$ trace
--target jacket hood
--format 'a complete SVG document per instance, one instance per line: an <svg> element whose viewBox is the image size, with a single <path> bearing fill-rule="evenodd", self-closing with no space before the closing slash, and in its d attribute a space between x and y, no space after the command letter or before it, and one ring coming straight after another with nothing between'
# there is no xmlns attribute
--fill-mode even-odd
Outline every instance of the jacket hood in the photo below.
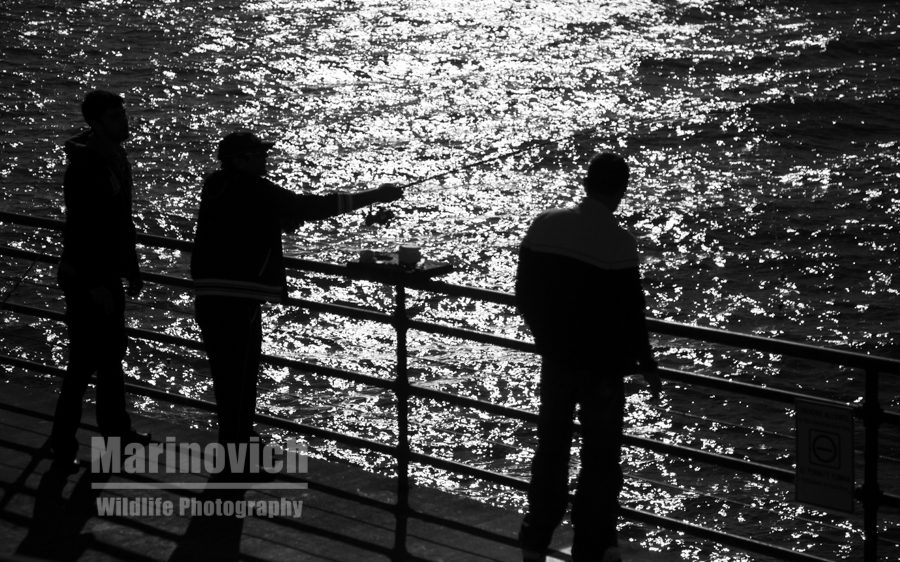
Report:
<svg viewBox="0 0 900 562"><path fill-rule="evenodd" d="M70 161L88 156L92 151L89 147L89 142L92 136L91 131L87 130L65 141L64 146L64 151Z"/></svg>
<svg viewBox="0 0 900 562"><path fill-rule="evenodd" d="M86 130L67 140L64 144L64 151L70 161L78 160L84 158L99 159L103 161L120 161L127 157L127 152L121 146L111 147L105 147L97 140L94 134L91 130Z"/></svg>

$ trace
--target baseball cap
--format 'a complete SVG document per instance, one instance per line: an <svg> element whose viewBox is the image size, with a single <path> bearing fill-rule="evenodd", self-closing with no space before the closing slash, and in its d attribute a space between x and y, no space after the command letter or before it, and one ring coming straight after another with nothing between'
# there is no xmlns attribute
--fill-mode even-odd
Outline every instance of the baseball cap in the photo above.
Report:
<svg viewBox="0 0 900 562"><path fill-rule="evenodd" d="M228 134L219 142L217 155L219 160L223 160L227 158L255 152L266 151L273 147L275 143L262 141L259 137L249 130L240 130Z"/></svg>

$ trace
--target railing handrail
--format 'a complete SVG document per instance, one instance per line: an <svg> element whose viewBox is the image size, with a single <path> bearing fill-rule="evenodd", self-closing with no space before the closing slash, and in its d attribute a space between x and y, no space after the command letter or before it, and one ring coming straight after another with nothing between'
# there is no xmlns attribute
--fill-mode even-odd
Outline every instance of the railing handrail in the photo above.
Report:
<svg viewBox="0 0 900 562"><path fill-rule="evenodd" d="M688 338L716 344L721 344L841 365L866 369L876 369L883 373L900 375L900 360L868 354L737 332L715 328L704 327L647 317L648 328L654 333L671 336ZM449 296L468 297L509 306L515 306L515 297L510 293L437 281L422 281L407 284L409 288L444 294ZM360 280L372 280L365 272L350 268L345 265L293 257L284 257L285 266L295 270L340 276ZM28 226L57 230L62 229L64 222L60 220L0 211L0 220ZM187 252L192 252L192 242L166 237L139 233L137 237L141 244Z"/></svg>
<svg viewBox="0 0 900 562"><path fill-rule="evenodd" d="M790 404L798 399L811 400L835 406L847 406L846 402L822 398L798 392L736 381L724 378L665 368L661 368L661 374L668 380L688 383L694 386L700 386ZM528 352L536 352L534 344L527 342L451 326L411 320L409 324L411 329L470 340ZM353 318L388 324L394 322L390 314L352 305L326 303L290 297L285 304L307 308L314 311L341 315ZM57 256L0 245L0 254L23 259L53 263L58 260ZM175 287L192 288L194 283L189 279L159 274L144 274L145 280ZM900 425L900 412L885 411L883 422ZM37 314L39 309L10 304L6 308L29 314ZM155 341L177 337L153 332ZM862 408L856 408L853 413L857 418L862 418ZM165 342L180 344L173 338ZM313 368L313 365L298 365L303 368ZM195 349L200 349L198 343L193 343ZM140 331L135 331L134 335L141 336ZM47 311L47 315L53 315L53 311ZM273 362L281 359L273 356ZM510 411L503 415L511 415ZM484 401L483 405L491 404ZM372 382L375 387L379 384ZM504 406L492 405L500 408Z"/></svg>

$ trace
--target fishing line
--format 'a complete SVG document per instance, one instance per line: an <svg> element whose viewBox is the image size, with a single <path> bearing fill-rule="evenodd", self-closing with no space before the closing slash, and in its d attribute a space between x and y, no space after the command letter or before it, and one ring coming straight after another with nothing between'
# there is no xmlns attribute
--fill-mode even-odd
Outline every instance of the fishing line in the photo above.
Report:
<svg viewBox="0 0 900 562"><path fill-rule="evenodd" d="M526 141L520 144L518 148L492 156L483 156L477 160L466 163L460 166L402 184L397 187L403 190L428 182L445 178L469 169L475 168L491 162L503 160L513 156L556 143L561 143L567 140L574 139L580 136L588 136L594 129L582 129L562 136L536 141ZM366 214L365 223L367 225L386 223L396 215L386 207L378 210L371 210ZM428 189L420 192L427 192L432 190Z"/></svg>
<svg viewBox="0 0 900 562"><path fill-rule="evenodd" d="M483 157L479 160L467 163L453 169L442 172L405 184L400 187L404 188L411 187L419 184L453 175L462 171L494 161L503 159L538 148L544 147L554 143L558 143L581 136L587 135L589 131L581 130L563 136L537 141L528 141L521 143L519 147L513 150L489 157Z"/></svg>

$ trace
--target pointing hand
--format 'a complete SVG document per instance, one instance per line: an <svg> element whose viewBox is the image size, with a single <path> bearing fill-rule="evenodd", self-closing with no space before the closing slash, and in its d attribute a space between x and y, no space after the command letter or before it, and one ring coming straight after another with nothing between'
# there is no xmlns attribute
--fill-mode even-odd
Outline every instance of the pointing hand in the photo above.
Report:
<svg viewBox="0 0 900 562"><path fill-rule="evenodd" d="M386 183L379 186L378 189L381 202L389 203L401 199L403 196L403 189L394 183Z"/></svg>

